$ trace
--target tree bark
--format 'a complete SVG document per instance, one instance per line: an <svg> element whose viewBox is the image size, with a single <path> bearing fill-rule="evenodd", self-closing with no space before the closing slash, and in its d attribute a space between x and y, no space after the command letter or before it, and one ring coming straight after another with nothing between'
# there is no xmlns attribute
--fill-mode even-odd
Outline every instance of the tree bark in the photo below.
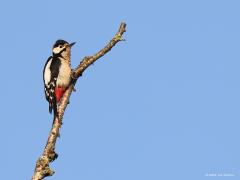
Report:
<svg viewBox="0 0 240 180"><path fill-rule="evenodd" d="M126 25L125 23L121 23L118 31L115 35L105 47L95 54L91 56L88 56L84 57L76 69L72 70L72 75L73 81L68 88L64 94L58 107L58 111L59 117L54 117L52 127L50 132L48 138L46 145L42 154L37 161L36 164L33 176L32 175L32 180L41 180L48 176L53 176L54 172L49 166L49 164L55 160L58 156L56 152L55 151L55 147L57 139L58 136L59 138L59 131L62 125L62 121L66 107L67 107L71 94L78 79L87 68L97 60L111 50L113 46L115 46L118 42L123 41L122 36L123 34L126 30Z"/></svg>

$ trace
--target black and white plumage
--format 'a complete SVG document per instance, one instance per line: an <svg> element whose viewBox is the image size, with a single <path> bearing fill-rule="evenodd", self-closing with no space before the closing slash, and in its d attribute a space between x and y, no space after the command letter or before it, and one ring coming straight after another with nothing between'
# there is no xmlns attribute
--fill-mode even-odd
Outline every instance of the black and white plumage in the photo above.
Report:
<svg viewBox="0 0 240 180"><path fill-rule="evenodd" d="M46 99L49 103L49 111L51 114L53 109L54 111L54 115L57 115L57 105L61 99L65 91L69 85L71 81L71 63L70 59L71 55L71 47L76 43L73 43L69 44L69 43L63 40L57 40L54 45L52 49L52 56L50 56L45 64L43 72L43 76L45 92Z"/></svg>

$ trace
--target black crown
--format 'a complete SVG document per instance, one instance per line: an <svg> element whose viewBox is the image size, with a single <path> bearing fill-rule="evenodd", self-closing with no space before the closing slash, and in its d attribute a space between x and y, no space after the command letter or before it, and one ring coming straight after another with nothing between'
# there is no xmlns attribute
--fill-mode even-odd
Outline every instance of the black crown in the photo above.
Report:
<svg viewBox="0 0 240 180"><path fill-rule="evenodd" d="M60 45L69 44L67 41L60 39L56 41L53 47L56 47Z"/></svg>

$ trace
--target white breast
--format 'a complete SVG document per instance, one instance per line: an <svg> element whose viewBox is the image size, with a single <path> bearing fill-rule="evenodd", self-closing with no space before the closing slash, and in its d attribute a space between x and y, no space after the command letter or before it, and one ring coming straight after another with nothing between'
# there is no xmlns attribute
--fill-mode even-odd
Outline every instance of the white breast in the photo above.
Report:
<svg viewBox="0 0 240 180"><path fill-rule="evenodd" d="M68 63L64 60L61 59L61 65L60 67L58 76L57 81L57 86L60 87L67 87L69 85L71 78L71 68L69 64L70 63Z"/></svg>

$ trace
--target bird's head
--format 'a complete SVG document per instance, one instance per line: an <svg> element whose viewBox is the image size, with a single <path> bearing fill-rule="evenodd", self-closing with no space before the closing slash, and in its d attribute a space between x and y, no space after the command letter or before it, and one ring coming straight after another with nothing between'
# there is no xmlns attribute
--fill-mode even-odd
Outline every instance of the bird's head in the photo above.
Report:
<svg viewBox="0 0 240 180"><path fill-rule="evenodd" d="M54 45L52 49L53 56L54 55L58 55L63 57L64 58L68 57L70 56L70 52L71 48L75 43L75 42L69 44L67 41L63 40L57 40Z"/></svg>

